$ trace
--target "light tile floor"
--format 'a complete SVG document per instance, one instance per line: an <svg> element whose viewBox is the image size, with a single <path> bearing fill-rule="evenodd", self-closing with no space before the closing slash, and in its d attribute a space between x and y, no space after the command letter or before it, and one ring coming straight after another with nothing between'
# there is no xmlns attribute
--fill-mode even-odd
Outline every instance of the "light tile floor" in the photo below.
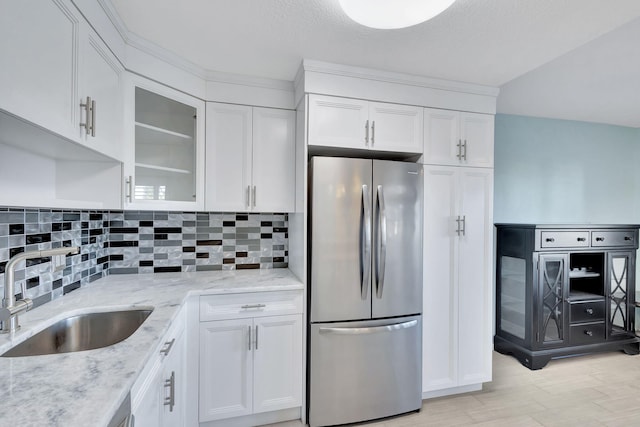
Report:
<svg viewBox="0 0 640 427"><path fill-rule="evenodd" d="M621 427L640 426L640 356L630 356L617 352L563 359L553 360L543 369L533 372L523 366L514 358L493 352L493 381L485 385L482 391L424 401L421 412L361 425L368 427L431 427L454 426L511 427L591 427L598 426ZM273 425L277 427L301 427L300 421Z"/></svg>

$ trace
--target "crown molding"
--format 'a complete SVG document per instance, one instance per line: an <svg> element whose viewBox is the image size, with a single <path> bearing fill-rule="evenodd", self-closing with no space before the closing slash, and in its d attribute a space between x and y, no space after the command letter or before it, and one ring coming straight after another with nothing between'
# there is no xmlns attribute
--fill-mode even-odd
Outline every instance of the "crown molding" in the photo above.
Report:
<svg viewBox="0 0 640 427"><path fill-rule="evenodd" d="M296 76L297 85L301 79L304 72L313 72L378 81L388 83L399 84L407 86L413 86L470 94L497 97L499 93L499 88L488 86L467 83L393 72L377 70L365 68L332 63L314 60L304 59L301 68Z"/></svg>
<svg viewBox="0 0 640 427"><path fill-rule="evenodd" d="M293 92L293 82L281 80L272 79L208 70L193 63L172 52L169 51L129 31L124 22L117 12L111 0L97 0L116 29L126 44L178 68L190 73L209 82L214 82L246 86L263 88L282 91Z"/></svg>
<svg viewBox="0 0 640 427"><path fill-rule="evenodd" d="M244 75L209 70L205 72L205 80L212 82L216 82L246 86L293 92L294 88L293 82L285 80L280 80Z"/></svg>

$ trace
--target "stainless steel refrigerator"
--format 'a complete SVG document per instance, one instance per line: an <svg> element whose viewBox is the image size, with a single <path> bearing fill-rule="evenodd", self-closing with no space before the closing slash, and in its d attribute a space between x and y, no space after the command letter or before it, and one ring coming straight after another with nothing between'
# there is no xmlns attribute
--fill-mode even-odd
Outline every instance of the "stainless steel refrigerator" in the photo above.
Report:
<svg viewBox="0 0 640 427"><path fill-rule="evenodd" d="M313 157L310 162L309 176L310 214L309 331L308 421L311 427L350 423L380 418L417 410L421 407L421 358L423 170L421 165L414 163L351 158Z"/></svg>

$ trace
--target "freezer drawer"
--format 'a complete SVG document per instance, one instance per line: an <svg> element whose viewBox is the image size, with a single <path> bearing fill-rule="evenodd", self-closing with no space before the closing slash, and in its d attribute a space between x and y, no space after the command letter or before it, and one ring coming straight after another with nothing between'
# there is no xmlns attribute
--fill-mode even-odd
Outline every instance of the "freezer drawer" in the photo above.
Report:
<svg viewBox="0 0 640 427"><path fill-rule="evenodd" d="M417 410L421 408L421 316L412 316L392 319L352 322L311 324L310 333L309 422L310 427L336 425L380 418Z"/></svg>

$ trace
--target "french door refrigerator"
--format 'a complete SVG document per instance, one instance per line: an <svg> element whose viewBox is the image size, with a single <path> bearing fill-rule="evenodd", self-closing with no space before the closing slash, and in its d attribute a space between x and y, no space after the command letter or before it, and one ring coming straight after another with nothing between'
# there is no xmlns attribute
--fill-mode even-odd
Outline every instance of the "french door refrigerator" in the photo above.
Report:
<svg viewBox="0 0 640 427"><path fill-rule="evenodd" d="M423 173L421 165L406 162L330 157L313 157L310 162L309 177L310 213L309 329L308 422L311 427L350 423L380 418L417 410L421 408L422 215Z"/></svg>

